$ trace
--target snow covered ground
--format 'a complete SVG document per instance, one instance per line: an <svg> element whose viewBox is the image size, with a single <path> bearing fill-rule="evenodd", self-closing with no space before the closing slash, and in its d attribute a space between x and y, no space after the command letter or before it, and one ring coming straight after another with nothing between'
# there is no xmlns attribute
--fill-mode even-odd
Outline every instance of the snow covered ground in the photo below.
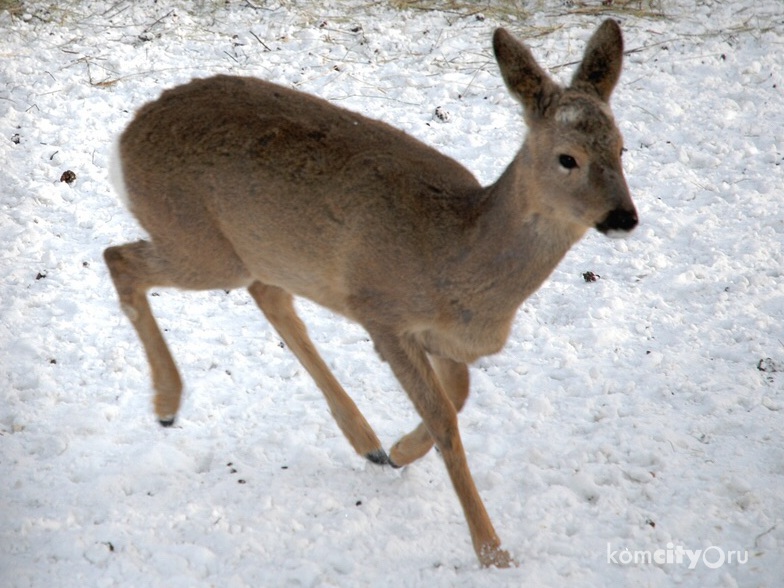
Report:
<svg viewBox="0 0 784 588"><path fill-rule="evenodd" d="M543 2L516 15L397 9L370 0L168 3L97 0L89 2L26 2L23 14L0 13L0 454L0 586L28 586L782 586L784 574L784 15L780 0L738 2L661 0L664 17L600 3ZM625 170L642 222L630 239L615 242L591 231L522 309L506 349L472 368L472 395L461 416L461 429L475 479L500 536L522 565L511 570L479 569L458 502L436 452L403 470L375 467L355 455L331 418L317 389L243 291L198 293L162 291L151 300L186 381L187 395L176 426L165 430L153 420L147 364L131 326L121 313L101 255L103 248L143 236L111 191L106 180L108 147L136 108L170 85L218 72L254 75L292 86L393 124L463 162L484 183L494 180L519 148L524 131L519 109L504 89L489 48L492 29L501 23L529 43L540 62L565 82L592 29L607 15L621 19L629 52L612 105L626 141ZM304 301L298 306L319 348L388 447L417 422L413 409L360 328Z"/></svg>

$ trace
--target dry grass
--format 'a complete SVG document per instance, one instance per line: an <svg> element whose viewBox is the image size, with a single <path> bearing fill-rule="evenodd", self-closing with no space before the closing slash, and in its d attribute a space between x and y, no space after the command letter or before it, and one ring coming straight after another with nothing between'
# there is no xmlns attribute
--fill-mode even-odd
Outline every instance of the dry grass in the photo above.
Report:
<svg viewBox="0 0 784 588"><path fill-rule="evenodd" d="M23 9L22 0L0 0L0 11L7 11L14 15L18 15L22 13Z"/></svg>
<svg viewBox="0 0 784 588"><path fill-rule="evenodd" d="M532 2L524 0L469 1L451 0L393 0L389 3L392 7L403 10L437 11L451 13L462 16L472 16L483 15L501 18L506 17L519 17L527 15L531 6Z"/></svg>
<svg viewBox="0 0 784 588"><path fill-rule="evenodd" d="M458 17L486 17L501 21L515 21L520 22L530 15L543 13L555 16L569 14L623 14L640 17L657 18L664 17L664 0L564 0L560 2L549 0L367 0L367 6L389 6L399 10L434 11L452 14ZM224 0L193 0L189 9L199 12L208 12L224 8L229 4ZM24 0L0 0L0 9L17 16L24 12ZM54 13L65 10L68 6L79 7L80 1L62 3L47 3L47 12ZM246 0L248 5L264 5L262 0Z"/></svg>
<svg viewBox="0 0 784 588"><path fill-rule="evenodd" d="M532 13L577 14L626 14L635 16L660 18L664 16L664 0L574 0L556 3L545 0L506 0L484 1L454 0L393 0L388 4L400 10L418 10L447 12L462 16L471 16L482 15L500 20L505 20L510 18L521 19Z"/></svg>
<svg viewBox="0 0 784 588"><path fill-rule="evenodd" d="M579 14L585 14L611 13L631 15L639 17L656 18L661 18L665 16L663 0L607 0L605 1L595 0L591 2L573 2L568 12Z"/></svg>

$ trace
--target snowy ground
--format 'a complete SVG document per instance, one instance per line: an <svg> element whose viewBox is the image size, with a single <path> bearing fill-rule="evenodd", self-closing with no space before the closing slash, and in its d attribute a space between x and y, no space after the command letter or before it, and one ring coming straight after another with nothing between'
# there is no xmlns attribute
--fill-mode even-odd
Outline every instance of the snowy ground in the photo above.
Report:
<svg viewBox="0 0 784 588"><path fill-rule="evenodd" d="M100 254L105 247L141 237L140 230L109 189L106 177L108 145L138 107L168 86L216 72L251 74L313 93L397 126L465 163L484 182L491 182L514 155L524 131L518 106L507 95L490 53L490 36L501 15L391 9L370 1L162 3L97 0L47 9L49 2L28 2L23 16L0 12L0 275L0 586L781 586L784 570L784 17L780 0L735 2L662 0L665 17L558 2L501 23L530 43L538 59L565 82L589 34L605 15L620 17L630 52L612 104L626 141L625 168L643 222L629 240L614 242L592 231L521 310L506 350L473 366L471 399L461 416L461 429L477 484L504 544L522 564L511 570L479 569L457 500L436 452L400 472L370 465L355 455L335 426L316 387L243 292L161 293L152 302L189 387L177 426L162 430L152 417L148 368L130 325L120 311ZM316 343L388 447L417 421L412 408L360 328L303 301L299 307ZM433 115L437 106L450 113L446 122ZM76 174L71 184L59 180L68 169ZM593 283L582 278L589 270L601 277Z"/></svg>

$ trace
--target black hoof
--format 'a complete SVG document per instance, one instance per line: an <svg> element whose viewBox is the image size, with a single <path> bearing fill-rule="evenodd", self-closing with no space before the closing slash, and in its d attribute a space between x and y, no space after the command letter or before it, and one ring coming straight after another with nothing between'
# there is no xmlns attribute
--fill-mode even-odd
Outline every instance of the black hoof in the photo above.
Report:
<svg viewBox="0 0 784 588"><path fill-rule="evenodd" d="M174 416L170 418L166 419L160 419L159 421L160 425L167 428L173 426L175 420Z"/></svg>
<svg viewBox="0 0 784 588"><path fill-rule="evenodd" d="M386 452L382 449L378 449L367 454L365 456L368 460L375 464L380 465L384 465L391 464L389 457Z"/></svg>

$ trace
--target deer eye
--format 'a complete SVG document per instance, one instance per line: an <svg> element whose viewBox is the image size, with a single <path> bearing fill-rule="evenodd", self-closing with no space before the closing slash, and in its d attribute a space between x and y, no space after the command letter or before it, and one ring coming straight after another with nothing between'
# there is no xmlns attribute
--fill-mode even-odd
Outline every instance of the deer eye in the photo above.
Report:
<svg viewBox="0 0 784 588"><path fill-rule="evenodd" d="M559 158L559 163L564 169L570 170L578 167L577 161L572 156L565 154L560 154L558 160Z"/></svg>

